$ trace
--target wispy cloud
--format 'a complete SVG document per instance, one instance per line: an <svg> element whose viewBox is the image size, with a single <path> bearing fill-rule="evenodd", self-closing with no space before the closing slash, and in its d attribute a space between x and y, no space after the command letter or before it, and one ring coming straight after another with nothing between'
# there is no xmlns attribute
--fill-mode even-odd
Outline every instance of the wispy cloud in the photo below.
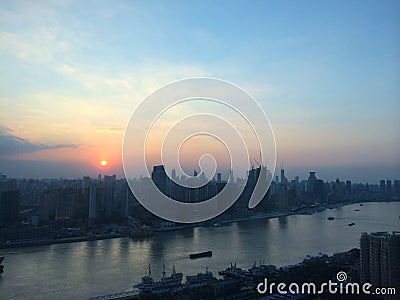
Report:
<svg viewBox="0 0 400 300"><path fill-rule="evenodd" d="M116 126L115 127L111 126L93 126L93 130L94 129L96 133L104 133L114 135L122 135L124 131L124 128Z"/></svg>
<svg viewBox="0 0 400 300"><path fill-rule="evenodd" d="M72 144L59 144L51 145L38 142L34 142L15 135L13 133L11 129L4 127L0 127L0 155L19 154L24 153L28 153L37 151L46 150L66 148L78 148L78 145Z"/></svg>

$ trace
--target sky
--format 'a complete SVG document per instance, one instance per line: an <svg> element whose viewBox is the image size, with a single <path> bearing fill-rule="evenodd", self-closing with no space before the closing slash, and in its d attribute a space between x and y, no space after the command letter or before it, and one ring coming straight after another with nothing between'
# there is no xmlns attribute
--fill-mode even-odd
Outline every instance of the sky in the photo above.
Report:
<svg viewBox="0 0 400 300"><path fill-rule="evenodd" d="M358 182L376 182L380 179L400 178L400 1L112 1L67 1L0 1L0 171L11 177L57 177L74 178L86 175L115 174L122 178L121 156L124 131L134 109L146 96L172 81L201 76L223 79L242 87L258 101L268 117L275 134L278 166L283 164L288 177L306 178L312 169L324 180L349 179ZM107 167L100 166L100 160L108 160Z"/></svg>

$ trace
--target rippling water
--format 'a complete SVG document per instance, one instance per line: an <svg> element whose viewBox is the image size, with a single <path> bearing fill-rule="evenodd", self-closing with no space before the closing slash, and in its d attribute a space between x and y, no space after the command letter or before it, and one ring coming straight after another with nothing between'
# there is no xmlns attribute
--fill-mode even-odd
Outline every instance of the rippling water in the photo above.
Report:
<svg viewBox="0 0 400 300"><path fill-rule="evenodd" d="M268 263L280 266L299 262L308 254L323 252L330 255L336 252L345 251L358 246L361 232L400 230L400 203L365 203L362 207L357 204L338 208L311 215L298 215L266 220L258 220L236 223L217 228L207 227L193 228L181 231L159 233L154 237L139 241L133 241L128 238L54 245L15 249L0 250L0 255L5 256L5 271L0 277L0 299L87 299L93 296L124 291L131 288L133 284L139 282L141 276L147 274L148 264L151 264L153 278L160 278L163 262L165 262L167 273L171 272L172 266L186 275L204 271L207 266L215 275L234 261L242 268L249 268L255 260L263 259ZM213 250L213 257L190 260L188 254L206 250ZM336 218L332 222L325 219L331 215ZM354 222L356 226L348 227L349 222Z"/></svg>

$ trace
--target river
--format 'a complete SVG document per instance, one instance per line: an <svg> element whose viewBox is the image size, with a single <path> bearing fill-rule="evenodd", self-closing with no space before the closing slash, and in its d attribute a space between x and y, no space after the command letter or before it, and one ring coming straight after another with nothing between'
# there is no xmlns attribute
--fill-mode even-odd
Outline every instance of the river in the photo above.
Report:
<svg viewBox="0 0 400 300"><path fill-rule="evenodd" d="M147 274L150 263L153 278L160 279L163 262L169 275L174 264L177 271L189 275L204 271L206 267L216 275L220 269L224 269L232 262L236 262L240 268L249 268L257 260L264 259L265 263L281 266L300 262L307 254L314 255L321 252L331 255L335 252L345 251L358 246L361 232L386 231L400 230L400 202L390 203L366 203L362 206L355 204L328 210L310 215L294 215L272 219L255 220L229 224L221 227L199 227L177 231L158 233L153 237L147 239L134 241L128 238L113 239L0 250L0 256L5 256L5 271L0 277L0 299L87 299L94 296L125 291L132 288L133 284L140 281L140 277ZM193 260L188 259L189 253L212 250L212 257ZM334 216L334 220L328 221L327 216ZM351 222L355 222L355 226L347 226Z"/></svg>

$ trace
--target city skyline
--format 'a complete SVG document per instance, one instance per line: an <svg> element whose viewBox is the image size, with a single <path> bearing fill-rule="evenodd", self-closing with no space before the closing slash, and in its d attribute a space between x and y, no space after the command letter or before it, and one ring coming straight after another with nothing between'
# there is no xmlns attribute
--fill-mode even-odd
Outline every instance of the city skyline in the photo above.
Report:
<svg viewBox="0 0 400 300"><path fill-rule="evenodd" d="M0 0L0 234L0 296L7 299L137 299L284 299L323 298L398 299L400 290L400 0L281 1L267 0L239 1L48 0L44 1Z"/></svg>
<svg viewBox="0 0 400 300"><path fill-rule="evenodd" d="M385 177L377 178L372 181L360 181L354 180L349 176L334 176L326 178L320 174L325 174L309 168L307 172L297 173L290 171L288 176L287 170L282 164L279 168L277 165L273 174L269 171L272 171L266 167L267 172L272 178L272 182L278 183L282 181L282 175L289 184L292 180L306 181L310 174L312 173L316 174L317 178L322 180L327 183L333 183L338 180L343 183L349 181L353 184L371 185L378 186L387 181L394 182L399 181L399 177ZM235 176L230 169L217 169L213 176L209 177L195 169L191 170L187 173L177 173L175 167L169 170L165 169L167 175L169 179L173 179L176 183L187 180L198 180L203 183L215 181L228 182L231 175L233 180L245 181L251 171L266 166L252 165L246 172L246 176ZM4 178L20 180L81 180L84 178L96 179L113 176L118 180L128 180L151 179L154 168L159 166L166 167L162 164L157 165L153 165L151 171L145 176L141 174L132 178L128 178L124 176L118 176L117 174L110 172L100 172L94 175L86 174L74 177L30 177L14 177L4 172L0 172L0 176L4 176Z"/></svg>
<svg viewBox="0 0 400 300"><path fill-rule="evenodd" d="M283 3L259 2L252 4L223 2L219 3L197 3L171 2L168 6L161 2L80 3L67 1L57 3L1 2L0 56L3 66L0 72L0 171L12 177L44 178L95 176L99 173L123 175L121 157L123 132L134 107L151 92L172 81L188 77L206 76L225 79L241 86L254 96L269 117L276 137L278 163L284 163L287 174L300 175L314 169L322 178L334 181L336 177L361 182L377 183L382 178L400 178L399 101L400 89L398 83L400 77L398 55L399 2L388 0L384 6L371 1L326 3L310 2L308 7L294 2L289 5ZM108 166L100 166L100 160L108 160ZM191 112L199 109L193 105Z"/></svg>

